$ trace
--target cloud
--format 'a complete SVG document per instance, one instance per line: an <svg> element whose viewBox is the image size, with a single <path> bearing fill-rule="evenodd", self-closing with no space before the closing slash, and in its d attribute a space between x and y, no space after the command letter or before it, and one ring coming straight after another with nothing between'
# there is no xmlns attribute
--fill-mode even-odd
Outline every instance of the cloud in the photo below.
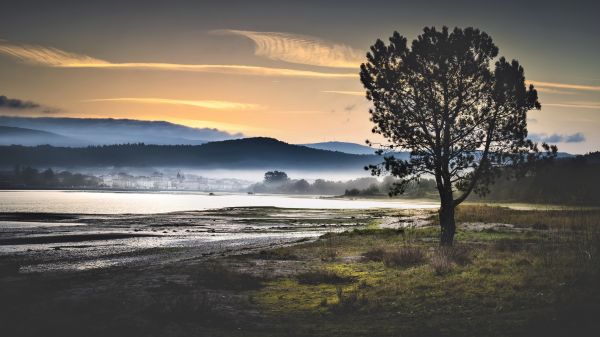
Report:
<svg viewBox="0 0 600 337"><path fill-rule="evenodd" d="M209 109L224 110L253 110L262 108L262 106L255 104L242 103L226 101L210 100L184 100L160 98L131 98L126 97L122 98L114 98L92 99L84 101L86 102L128 102L152 104L161 104L180 105L197 107Z"/></svg>
<svg viewBox="0 0 600 337"><path fill-rule="evenodd" d="M568 143L576 143L583 142L586 140L584 135L582 133L578 132L577 133L570 135L566 136L565 138L565 142Z"/></svg>
<svg viewBox="0 0 600 337"><path fill-rule="evenodd" d="M30 109L39 108L40 106L39 104L34 102L21 100L19 99L13 98L9 98L5 96L1 95L0 98L0 108L15 109L21 110L24 109Z"/></svg>
<svg viewBox="0 0 600 337"><path fill-rule="evenodd" d="M0 53L13 57L25 63L58 68L87 68L120 69L161 70L230 74L265 76L335 79L346 78L358 78L357 73L336 73L268 67L240 65L194 64L157 63L137 62L115 63L83 55L67 52L62 50L34 45L17 45L0 41Z"/></svg>
<svg viewBox="0 0 600 337"><path fill-rule="evenodd" d="M276 32L263 32L236 30L217 30L216 33L231 34L243 36L251 40L255 43L255 55L266 57L273 60L279 60L294 63L319 66L341 68L358 68L365 60L365 52L358 50L346 45L342 44L331 43L315 37L295 34Z"/></svg>
<svg viewBox="0 0 600 337"><path fill-rule="evenodd" d="M555 134L548 135L544 133L533 133L529 135L530 139L537 142L556 143L576 143L585 142L586 139L583 133L579 132L572 134L568 135L564 135L553 133Z"/></svg>
<svg viewBox="0 0 600 337"><path fill-rule="evenodd" d="M570 90L593 91L600 91L600 86L584 85L573 84L557 83L553 82L533 81L527 81L537 87L544 88L568 89Z"/></svg>
<svg viewBox="0 0 600 337"><path fill-rule="evenodd" d="M340 91L331 90L327 91L320 91L324 93L339 94L343 95L360 96L365 96L365 92L359 91Z"/></svg>
<svg viewBox="0 0 600 337"><path fill-rule="evenodd" d="M600 104L589 104L569 103L546 103L542 105L545 106L564 107L571 108L592 109L599 109L600 111Z"/></svg>
<svg viewBox="0 0 600 337"><path fill-rule="evenodd" d="M535 88L538 92L551 94L570 95L577 95L578 93L576 92L564 90L555 89L543 87L539 87L535 86L537 87Z"/></svg>

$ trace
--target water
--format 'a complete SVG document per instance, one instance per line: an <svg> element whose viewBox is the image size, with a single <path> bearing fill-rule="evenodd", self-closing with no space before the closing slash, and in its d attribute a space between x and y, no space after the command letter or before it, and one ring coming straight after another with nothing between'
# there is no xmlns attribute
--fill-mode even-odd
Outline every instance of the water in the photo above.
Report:
<svg viewBox="0 0 600 337"><path fill-rule="evenodd" d="M214 196L204 193L182 192L124 192L102 191L47 191L0 191L0 212L32 212L55 213L98 214L146 214L213 209L229 207L252 207L269 206L285 208L326 209L352 209L385 208L411 209L422 208L439 208L439 203L430 201L397 200L393 201L381 200L345 200L322 198L315 196L255 195L218 193Z"/></svg>
<svg viewBox="0 0 600 337"><path fill-rule="evenodd" d="M438 207L436 202L372 200L347 200L302 196L229 194L219 193L213 196L205 193L173 192L51 191L0 191L0 212L21 212L25 214L4 214L0 222L0 256L9 255L20 261L19 272L41 272L59 270L83 270L114 267L169 263L240 251L267 249L280 245L290 244L302 239L311 239L330 231L349 230L383 216L380 210L366 210L372 208L409 209ZM255 207L272 206L280 209L245 208L239 210L234 207ZM48 215L42 213L69 213L69 215ZM171 249L165 254L163 249Z"/></svg>

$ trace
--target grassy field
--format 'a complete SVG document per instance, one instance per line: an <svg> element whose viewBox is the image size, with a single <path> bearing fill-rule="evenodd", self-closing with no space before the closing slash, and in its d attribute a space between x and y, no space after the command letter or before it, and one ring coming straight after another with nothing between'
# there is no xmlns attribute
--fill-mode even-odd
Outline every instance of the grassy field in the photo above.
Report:
<svg viewBox="0 0 600 337"><path fill-rule="evenodd" d="M212 258L147 270L117 269L45 276L2 278L2 298L19 304L0 312L7 326L23 335L37 335L41 332L62 331L64 335L113 335L176 336L185 335L208 336L597 336L600 323L600 210L517 210L468 204L457 211L459 227L455 248L439 248L435 213L431 213L432 226L412 229L379 228L380 217L360 229L325 235L315 241L239 255Z"/></svg>

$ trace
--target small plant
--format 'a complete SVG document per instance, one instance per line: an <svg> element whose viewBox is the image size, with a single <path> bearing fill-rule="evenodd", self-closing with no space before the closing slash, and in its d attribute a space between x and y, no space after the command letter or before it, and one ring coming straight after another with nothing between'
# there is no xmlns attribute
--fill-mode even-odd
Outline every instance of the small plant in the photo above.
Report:
<svg viewBox="0 0 600 337"><path fill-rule="evenodd" d="M324 237L323 246L321 252L321 260L326 261L333 261L338 256L337 243L334 235L327 235Z"/></svg>

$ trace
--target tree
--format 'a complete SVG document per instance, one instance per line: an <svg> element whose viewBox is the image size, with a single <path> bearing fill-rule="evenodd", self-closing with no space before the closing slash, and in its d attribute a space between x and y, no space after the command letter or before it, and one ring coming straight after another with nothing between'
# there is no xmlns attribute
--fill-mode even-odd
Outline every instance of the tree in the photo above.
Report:
<svg viewBox="0 0 600 337"><path fill-rule="evenodd" d="M424 176L434 176L440 199L439 217L441 230L440 241L441 245L452 245L456 228L454 217L455 207L465 200L472 191L484 195L502 167L523 168L543 156L536 144L527 139L527 126L526 115L529 110L541 108L534 85L525 86L524 70L516 60L509 62L503 57L496 61L494 69L490 66L498 54L498 49L487 34L474 28L454 29L451 33L446 26L441 31L426 27L423 33L414 40L411 47L407 47L407 40L395 31L388 46L378 39L367 55L367 62L361 65L361 80L366 90L366 96L375 106L370 110L371 120L374 124L373 133L379 134L389 142L379 153L397 148L410 150L410 157L405 161L386 155L382 164L368 166L374 176L387 172L399 178L393 193L402 193L407 184ZM556 147L545 144L541 145L549 157L556 153ZM514 170L516 177L524 170Z"/></svg>
<svg viewBox="0 0 600 337"><path fill-rule="evenodd" d="M268 184L279 184L287 182L289 179L286 173L282 171L278 171L277 170L273 171L269 171L265 173L264 178L264 182Z"/></svg>

